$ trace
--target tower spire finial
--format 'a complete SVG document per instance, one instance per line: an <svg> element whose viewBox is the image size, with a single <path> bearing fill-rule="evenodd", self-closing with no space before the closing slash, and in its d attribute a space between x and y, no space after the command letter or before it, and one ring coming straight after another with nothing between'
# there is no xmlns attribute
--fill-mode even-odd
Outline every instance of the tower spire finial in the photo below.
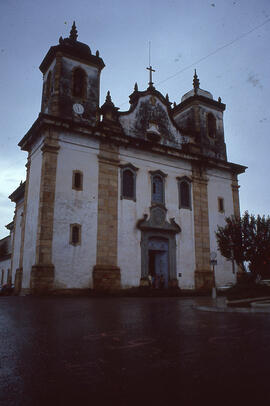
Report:
<svg viewBox="0 0 270 406"><path fill-rule="evenodd" d="M197 92L199 88L200 82L196 72L196 68L195 71L193 79L193 85L195 94L197 94Z"/></svg>
<svg viewBox="0 0 270 406"><path fill-rule="evenodd" d="M75 21L73 21L73 24L71 29L69 38L74 41L76 41L78 37L77 29L76 28Z"/></svg>

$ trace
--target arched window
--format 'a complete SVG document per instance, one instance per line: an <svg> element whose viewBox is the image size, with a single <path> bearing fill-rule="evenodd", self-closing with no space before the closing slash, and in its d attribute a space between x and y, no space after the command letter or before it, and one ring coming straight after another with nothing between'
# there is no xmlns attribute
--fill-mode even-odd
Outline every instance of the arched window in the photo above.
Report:
<svg viewBox="0 0 270 406"><path fill-rule="evenodd" d="M136 171L139 169L130 164L126 164L128 165L122 165L121 168L121 199L125 199L136 200Z"/></svg>
<svg viewBox="0 0 270 406"><path fill-rule="evenodd" d="M45 91L45 97L48 98L49 98L49 97L51 93L51 84L52 78L51 71L50 71L47 76Z"/></svg>
<svg viewBox="0 0 270 406"><path fill-rule="evenodd" d="M134 196L134 176L133 172L129 169L127 169L123 171L123 196L129 198L133 198Z"/></svg>
<svg viewBox="0 0 270 406"><path fill-rule="evenodd" d="M81 225L77 224L71 224L70 227L70 244L75 245L80 245L81 243Z"/></svg>
<svg viewBox="0 0 270 406"><path fill-rule="evenodd" d="M86 93L86 75L83 69L79 68L76 68L73 72L73 78L72 93L74 97L83 98L85 97Z"/></svg>
<svg viewBox="0 0 270 406"><path fill-rule="evenodd" d="M151 172L152 194L152 198L151 196L152 203L160 203L164 205L165 201L164 180L167 175L160 171L153 171L155 172Z"/></svg>
<svg viewBox="0 0 270 406"><path fill-rule="evenodd" d="M83 173L81 171L75 170L73 171L72 184L72 188L75 190L82 190L83 188Z"/></svg>
<svg viewBox="0 0 270 406"><path fill-rule="evenodd" d="M186 177L181 177L183 178L178 178L179 198L179 208L191 209L191 184L190 180Z"/></svg>
<svg viewBox="0 0 270 406"><path fill-rule="evenodd" d="M211 113L210 112L207 116L207 122L208 136L212 138L215 138L216 134L216 120L213 114Z"/></svg>

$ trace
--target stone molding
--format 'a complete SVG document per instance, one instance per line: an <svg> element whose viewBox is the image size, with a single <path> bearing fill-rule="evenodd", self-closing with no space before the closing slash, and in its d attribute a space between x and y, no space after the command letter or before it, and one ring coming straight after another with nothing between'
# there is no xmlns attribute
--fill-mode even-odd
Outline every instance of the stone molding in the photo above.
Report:
<svg viewBox="0 0 270 406"><path fill-rule="evenodd" d="M107 143L100 143L100 149L98 157L99 161L98 190L98 216L97 239L97 243L96 264L93 270L93 281L94 289L101 290L106 289L117 289L121 287L120 280L121 279L120 270L117 265L118 245L118 179L119 157L118 147Z"/></svg>
<svg viewBox="0 0 270 406"><path fill-rule="evenodd" d="M21 290L23 274L23 262L24 248L25 228L27 212L28 191L29 187L29 180L30 174L31 160L30 153L28 153L28 158L26 166L26 177L25 188L23 206L22 218L21 231L20 248L19 263L19 267L16 271L15 276L15 294L19 294ZM15 232L14 234L14 241L15 239ZM18 211L18 206L17 209Z"/></svg>
<svg viewBox="0 0 270 406"><path fill-rule="evenodd" d="M141 277L140 286L146 286L149 284L148 279L149 247L149 242L152 238L156 238L168 241L168 273L169 279L168 281L169 287L178 287L177 273L176 268L176 234L182 231L180 227L172 217L169 223L166 219L167 210L161 206L153 205L150 209L150 216L147 221L147 214L145 214L143 218L137 222L137 226L141 231Z"/></svg>
<svg viewBox="0 0 270 406"><path fill-rule="evenodd" d="M240 211L239 194L239 190L240 186L238 184L237 174L233 174L232 177L232 185L231 183L232 190L232 194L234 211L234 215L238 217L240 217Z"/></svg>
<svg viewBox="0 0 270 406"><path fill-rule="evenodd" d="M59 146L57 132L49 131L44 140L44 143L41 149L42 151L42 163L41 174L39 207L37 233L36 248L36 262L32 267L30 285L31 293L43 293L52 289L53 288L54 266L52 263L52 245L53 233L54 211L56 176L57 162Z"/></svg>
<svg viewBox="0 0 270 406"><path fill-rule="evenodd" d="M210 241L209 224L208 201L208 192L207 188L208 180L206 176L205 169L201 166L193 165L192 168L193 192L194 225L195 251L196 268L195 271L195 289L209 289L209 284L213 284L213 276L210 267Z"/></svg>
<svg viewBox="0 0 270 406"><path fill-rule="evenodd" d="M54 69L54 76L53 74L54 80L53 88L54 90L52 96L51 94L50 113L54 115L59 115L60 111L59 105L60 101L60 81L62 70L62 59L60 55L56 55L56 61Z"/></svg>

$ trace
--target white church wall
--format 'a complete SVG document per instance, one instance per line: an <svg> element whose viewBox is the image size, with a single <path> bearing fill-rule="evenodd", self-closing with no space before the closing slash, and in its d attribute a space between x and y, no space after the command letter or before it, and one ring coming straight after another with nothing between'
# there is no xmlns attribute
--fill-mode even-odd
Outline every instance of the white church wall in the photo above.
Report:
<svg viewBox="0 0 270 406"><path fill-rule="evenodd" d="M6 284L8 281L8 272L11 268L11 257L0 260L0 286L3 278L3 284ZM12 281L14 281L13 279Z"/></svg>
<svg viewBox="0 0 270 406"><path fill-rule="evenodd" d="M227 261L218 251L215 233L217 229L217 225L224 226L225 224L225 217L231 216L234 212L233 203L231 183L232 183L231 174L227 172L215 169L208 169L207 173L208 179L208 191L209 213L210 244L210 251L215 251L217 254L217 264L215 268L216 282L219 287L229 283L236 283L236 274L233 274L231 261ZM218 198L224 198L224 212L219 212L218 205Z"/></svg>
<svg viewBox="0 0 270 406"><path fill-rule="evenodd" d="M193 215L193 210L179 209L179 201L177 177L186 176L191 176L191 168L188 162L178 160L170 159L147 152L140 151L139 158L137 151L120 149L120 158L121 164L130 163L138 168L136 180L136 202L125 199L120 200L120 186L119 190L118 223L118 264L121 270L121 281L123 287L138 286L141 278L141 249L140 245L141 237L141 233L136 226L137 220L143 218L144 213L149 215L149 209L151 205L151 180L150 171L159 170L163 171L167 176L165 180L165 199L167 211L167 221L171 218L175 218L176 223L180 225L182 229L181 233L176 235L177 250L176 255L177 277L179 282L179 286L186 289L194 287L194 271L195 267L194 244ZM119 185L121 185L121 179L119 173Z"/></svg>
<svg viewBox="0 0 270 406"><path fill-rule="evenodd" d="M61 289L80 288L87 288L92 287L92 271L96 261L97 219L98 197L98 157L97 159L99 145L97 141L84 137L62 133L59 138L60 148L58 156L56 182L53 239L52 261L55 267L55 288ZM70 224L81 224L81 244L76 246L70 245ZM79 191L72 189L72 180L73 170L80 170L83 174L83 190Z"/></svg>
<svg viewBox="0 0 270 406"><path fill-rule="evenodd" d="M41 147L43 139L39 139L37 143L33 146L31 156L30 155L31 160L27 201L27 207L25 215L26 215L25 225L24 240L23 267L22 289L29 289L30 285L30 277L32 265L34 265L36 260L36 243L37 235L38 217L39 209L40 187L42 160L42 154Z"/></svg>
<svg viewBox="0 0 270 406"><path fill-rule="evenodd" d="M14 282L16 270L17 269L19 268L20 253L21 241L21 234L22 228L21 226L22 222L23 208L24 201L22 200L16 204L16 214L14 220L14 234L13 239L14 237L13 246L12 269L11 271L12 273L12 279Z"/></svg>

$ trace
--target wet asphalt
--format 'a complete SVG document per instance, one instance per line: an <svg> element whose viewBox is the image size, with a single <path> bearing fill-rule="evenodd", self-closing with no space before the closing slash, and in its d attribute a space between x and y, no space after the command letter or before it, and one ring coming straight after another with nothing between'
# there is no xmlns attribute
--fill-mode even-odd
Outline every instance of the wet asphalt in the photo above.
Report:
<svg viewBox="0 0 270 406"><path fill-rule="evenodd" d="M201 312L192 306L196 303L204 304L205 298L72 298L0 297L0 406L19 405L25 406L54 405L171 405L224 404L270 404L270 318L268 314L257 314Z"/></svg>

